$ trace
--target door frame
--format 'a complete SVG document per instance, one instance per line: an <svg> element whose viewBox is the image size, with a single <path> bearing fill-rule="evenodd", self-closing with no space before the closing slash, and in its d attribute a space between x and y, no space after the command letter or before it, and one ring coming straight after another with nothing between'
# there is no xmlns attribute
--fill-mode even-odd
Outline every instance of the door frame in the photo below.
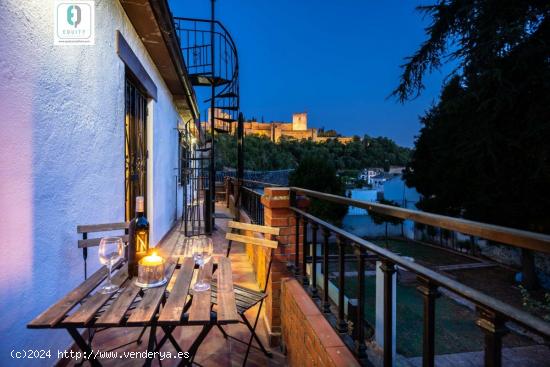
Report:
<svg viewBox="0 0 550 367"><path fill-rule="evenodd" d="M134 217L135 209L135 196L144 196L144 208L145 214L147 217L149 197L149 173L150 169L149 160L149 131L150 127L149 120L149 96L145 89L139 81L130 70L126 69L124 81L124 162L125 221L127 221ZM137 164L141 165L142 176L137 178L141 181L138 193L132 182L130 176L134 174L131 169L131 162L130 149L136 149L141 144L141 152L137 151L133 155L141 155L141 159ZM141 137L138 136L139 131L136 130L136 122L141 125ZM138 139L138 141L132 141L129 139Z"/></svg>

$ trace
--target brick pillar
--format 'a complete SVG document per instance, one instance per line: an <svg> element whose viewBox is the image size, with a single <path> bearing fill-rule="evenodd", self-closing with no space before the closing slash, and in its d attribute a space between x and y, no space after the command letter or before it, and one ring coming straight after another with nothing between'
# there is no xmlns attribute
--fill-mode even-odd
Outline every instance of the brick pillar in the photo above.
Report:
<svg viewBox="0 0 550 367"><path fill-rule="evenodd" d="M279 346L281 335L280 299L281 283L281 279L292 275L287 266L294 262L296 233L296 221L294 213L290 208L290 192L289 188L272 187L270 188L265 188L261 201L264 207L264 224L268 226L280 228L280 233L278 237L279 247L275 250L270 279L267 288L268 295L265 305L265 320L269 335L269 342L271 346ZM300 209L306 209L309 202L305 199L300 199L297 204ZM300 232L303 230L300 224ZM265 268L268 265L266 261Z"/></svg>

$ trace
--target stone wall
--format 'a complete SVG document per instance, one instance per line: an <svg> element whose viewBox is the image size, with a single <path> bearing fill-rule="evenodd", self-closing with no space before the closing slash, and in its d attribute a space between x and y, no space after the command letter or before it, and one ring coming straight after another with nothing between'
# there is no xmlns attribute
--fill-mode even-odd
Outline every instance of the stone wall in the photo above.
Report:
<svg viewBox="0 0 550 367"><path fill-rule="evenodd" d="M274 346L279 345L281 332L280 303L280 293L281 279L289 276L288 263L293 262L296 236L295 216L290 208L289 188L265 188L261 201L264 207L264 225L281 228L280 234L277 238L280 246L275 250L271 273L267 288L268 297L266 299L264 311L264 320L269 336L269 345ZM247 255L253 267L260 289L265 287L266 272L268 267L270 250L264 247L248 244L245 246ZM235 212L234 197L229 197L229 208ZM241 211L241 221L250 222L248 216ZM303 208L307 207L308 201L302 200L298 205ZM299 232L303 230L300 225ZM298 238L302 240L302 234Z"/></svg>
<svg viewBox="0 0 550 367"><path fill-rule="evenodd" d="M351 367L359 365L348 348L344 344L340 337L334 330L302 287L296 280L287 278L282 281L281 292L281 320L283 349L286 353L288 364L292 366L336 366Z"/></svg>
<svg viewBox="0 0 550 367"><path fill-rule="evenodd" d="M290 192L288 188L265 188L261 201L264 207L264 224L268 226L280 228L280 233L278 237L279 247L275 250L270 281L267 288L269 295L266 300L266 324L270 330L270 345L279 345L279 338L281 330L280 307L280 286L282 278L289 276L287 265L294 255L295 234L296 232L294 215L289 208L290 204ZM256 268L257 274L261 274L265 277L265 271L268 265L264 254L256 254L251 259Z"/></svg>
<svg viewBox="0 0 550 367"><path fill-rule="evenodd" d="M360 366L352 354L298 282L290 277L288 265L295 263L296 219L294 213L290 208L290 188L266 187L261 200L264 207L264 224L268 226L280 228L279 247L275 250L270 279L267 285L268 296L265 305L263 319L268 332L270 347L282 344L288 358L288 364L292 366ZM266 272L268 266L270 249L248 244L245 249L253 268L260 288L265 287ZM309 200L298 198L296 205L302 209L307 209ZM298 228L298 241L303 241L303 228L301 223ZM241 221L250 222L248 216L241 211ZM234 209L234 198L230 197L230 208Z"/></svg>

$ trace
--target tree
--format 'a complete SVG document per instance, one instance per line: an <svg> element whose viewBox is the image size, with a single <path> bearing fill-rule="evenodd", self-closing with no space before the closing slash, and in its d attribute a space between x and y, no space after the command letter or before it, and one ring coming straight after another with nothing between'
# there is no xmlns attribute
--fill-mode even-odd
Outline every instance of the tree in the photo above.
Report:
<svg viewBox="0 0 550 367"><path fill-rule="evenodd" d="M291 174L289 179L290 185L303 188L341 196L345 196L345 189L344 185L338 176L335 167L326 155L320 155L306 154L300 161L299 165ZM325 220L338 224L340 224L348 209L346 205L338 204L314 198L311 198L311 202L308 211L313 215Z"/></svg>
<svg viewBox="0 0 550 367"><path fill-rule="evenodd" d="M385 239L386 247L388 244L388 224L397 225L402 223L404 221L400 218L397 218L392 216L381 214L373 210L368 210L369 215L375 224L381 225L384 224L385 226ZM391 206L399 207L398 203L394 201L389 200L383 199L378 200L378 203Z"/></svg>
<svg viewBox="0 0 550 367"><path fill-rule="evenodd" d="M307 154L318 155L326 155L328 160L334 162L335 168L339 170L357 170L369 167L380 167L386 165L405 165L410 158L410 149L398 146L395 142L390 139L382 137L372 138L367 136L362 139L356 139L348 144L343 144L337 141L315 142L308 140L298 140L282 138L279 143L275 143L266 137L254 135L248 135L244 137L245 161L245 168L252 170L271 170L295 168L302 158ZM216 139L216 169L220 170L224 167L236 167L236 140L234 136L227 134L217 134Z"/></svg>
<svg viewBox="0 0 550 367"><path fill-rule="evenodd" d="M433 20L427 30L428 38L404 66L400 84L393 93L401 102L415 97L422 91L424 74L440 67L447 60L453 61L457 66L444 85L439 102L421 118L423 127L415 143L415 149L405 174L407 185L415 187L424 196L418 206L423 210L539 232L550 233L550 217L544 214L550 203L550 143L550 41L550 2L538 0L475 1L441 0L434 5L418 7ZM523 249L522 254L524 286L529 289L537 286L533 253Z"/></svg>

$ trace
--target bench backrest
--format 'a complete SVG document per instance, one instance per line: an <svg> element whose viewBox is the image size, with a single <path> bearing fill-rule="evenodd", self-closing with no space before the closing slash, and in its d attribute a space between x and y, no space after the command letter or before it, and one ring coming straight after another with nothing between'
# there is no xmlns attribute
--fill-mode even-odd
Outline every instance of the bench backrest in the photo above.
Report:
<svg viewBox="0 0 550 367"><path fill-rule="evenodd" d="M275 240L268 239L252 236L235 233L234 234L235 230L239 231L247 231L275 236L279 236L280 229L276 227L272 227L245 223L233 221L229 221L227 225L230 230L226 235L226 239L231 241L240 242L246 244L250 244L262 246L274 249L278 247L278 242Z"/></svg>
<svg viewBox="0 0 550 367"><path fill-rule="evenodd" d="M93 238L89 239L88 236L89 233L101 233L115 231L123 231L123 234L112 234L115 236L119 235L122 239L123 242L127 244L129 240L128 230L129 226L129 222L121 222L117 223L111 223L88 225L77 225L77 233L82 235L82 239L78 239L78 248L82 248L83 253L84 265L84 278L87 279L87 265L88 247L99 246L100 240L101 242L101 237Z"/></svg>
<svg viewBox="0 0 550 367"><path fill-rule="evenodd" d="M118 223L108 223L104 224L84 225L77 225L77 233L82 235L82 239L78 241L78 248L84 248L98 246L100 242L101 238L95 238L89 239L87 235L90 233L109 232L114 231L124 231L124 234L119 236L122 238L123 242L127 243L129 239L128 233L127 233L129 226L129 222L122 222Z"/></svg>
<svg viewBox="0 0 550 367"><path fill-rule="evenodd" d="M273 252L278 246L278 241L271 238L279 235L280 229L276 227L272 227L245 223L234 221L229 221L227 225L229 230L226 234L226 239L229 240L227 255L228 256L231 249L231 244L233 241L242 243L262 246L270 249L269 265L266 273L265 286L262 292L266 292L270 274L273 258ZM261 238L253 235L252 236L245 234L238 234L239 231L253 232L253 234L260 233L266 237L270 238Z"/></svg>

